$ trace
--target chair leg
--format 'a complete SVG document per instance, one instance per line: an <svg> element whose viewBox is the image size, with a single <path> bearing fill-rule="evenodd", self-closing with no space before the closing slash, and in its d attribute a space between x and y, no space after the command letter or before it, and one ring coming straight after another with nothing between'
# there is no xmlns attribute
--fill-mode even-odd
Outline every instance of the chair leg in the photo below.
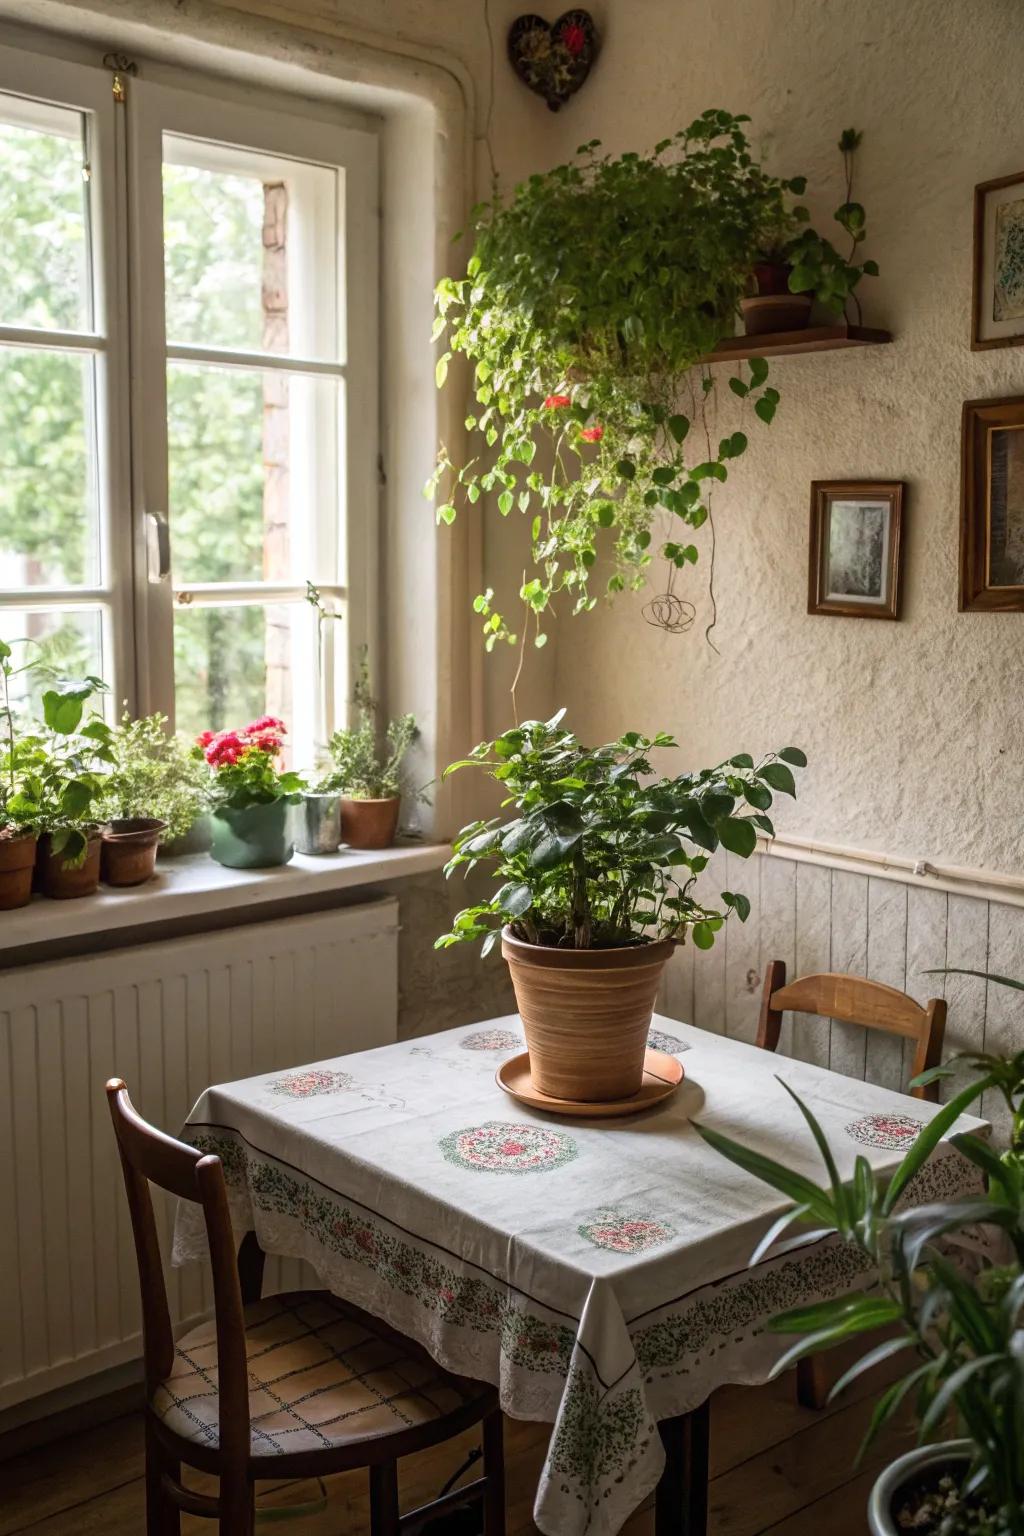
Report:
<svg viewBox="0 0 1024 1536"><path fill-rule="evenodd" d="M797 1364L797 1397L800 1404L807 1408L820 1411L826 1407L831 1385L825 1362L825 1357L821 1355L803 1357Z"/></svg>
<svg viewBox="0 0 1024 1536"><path fill-rule="evenodd" d="M221 1536L255 1536L255 1485L247 1480L222 1476L220 1480L218 1529Z"/></svg>
<svg viewBox="0 0 1024 1536"><path fill-rule="evenodd" d="M397 1465L394 1461L378 1465L371 1466L369 1470L370 1498L370 1536L399 1536L400 1524L400 1513L398 1493Z"/></svg>
<svg viewBox="0 0 1024 1536"><path fill-rule="evenodd" d="M146 1481L146 1536L180 1536L180 1517L178 1509L167 1499L162 1486L162 1479L165 1474L180 1481L180 1464L171 1458L161 1445L152 1429L147 1423L145 1453Z"/></svg>
<svg viewBox="0 0 1024 1536"><path fill-rule="evenodd" d="M666 1456L666 1465L655 1494L655 1536L706 1536L708 1507L708 1475L710 1403L706 1402L693 1412L659 1423L659 1430Z"/></svg>
<svg viewBox="0 0 1024 1536"><path fill-rule="evenodd" d="M484 1536L505 1536L506 1526L506 1502L503 1427L502 1415L500 1409L484 1419L482 1429L483 1436L484 1468L486 1483L484 1494Z"/></svg>

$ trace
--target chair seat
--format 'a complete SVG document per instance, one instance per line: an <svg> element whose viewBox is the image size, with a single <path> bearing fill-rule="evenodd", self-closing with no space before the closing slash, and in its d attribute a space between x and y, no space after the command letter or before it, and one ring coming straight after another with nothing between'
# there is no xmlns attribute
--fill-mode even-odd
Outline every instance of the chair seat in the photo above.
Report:
<svg viewBox="0 0 1024 1536"><path fill-rule="evenodd" d="M293 1292L268 1297L245 1308L245 1338L248 1368L252 1456L261 1458L323 1451L422 1428L494 1395L493 1388L446 1373L419 1346L359 1309L325 1292ZM157 1388L150 1406L163 1425L182 1439L213 1449L219 1445L219 1409L216 1328L210 1320L178 1340L172 1372Z"/></svg>

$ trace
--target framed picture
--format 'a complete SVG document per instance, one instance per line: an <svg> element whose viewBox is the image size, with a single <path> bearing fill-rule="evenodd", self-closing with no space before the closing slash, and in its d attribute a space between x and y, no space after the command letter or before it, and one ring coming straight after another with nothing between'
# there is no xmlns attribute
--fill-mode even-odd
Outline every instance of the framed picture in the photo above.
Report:
<svg viewBox="0 0 1024 1536"><path fill-rule="evenodd" d="M817 481L812 482L808 613L895 620L899 617L903 482Z"/></svg>
<svg viewBox="0 0 1024 1536"><path fill-rule="evenodd" d="M966 402L963 409L959 611L1024 611L1024 396L1001 399Z"/></svg>
<svg viewBox="0 0 1024 1536"><path fill-rule="evenodd" d="M1024 344L1024 177L1023 173L979 184L975 190L972 325L972 348L976 350Z"/></svg>

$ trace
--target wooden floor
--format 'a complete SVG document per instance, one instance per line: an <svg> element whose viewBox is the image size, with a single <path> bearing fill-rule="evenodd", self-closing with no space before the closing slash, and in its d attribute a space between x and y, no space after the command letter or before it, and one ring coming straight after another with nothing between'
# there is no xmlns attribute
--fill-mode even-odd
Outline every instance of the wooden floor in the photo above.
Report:
<svg viewBox="0 0 1024 1536"><path fill-rule="evenodd" d="M888 1435L858 1474L853 1467L855 1454L883 1379L873 1374L837 1405L820 1413L798 1407L792 1374L764 1388L726 1388L713 1399L711 1443L710 1536L836 1536L866 1536L866 1496L878 1468L910 1445L906 1432ZM145 1530L141 1416L131 1414L0 1462L0 1536L30 1531L35 1536L138 1536ZM548 1433L546 1427L506 1421L509 1503L508 1536L535 1536L530 1508ZM283 1536L365 1536L369 1525L363 1474L348 1474L330 1479L328 1508L301 1518L275 1520L273 1530ZM475 1436L462 1439L403 1463L403 1509L430 1499L461 1462ZM261 1485L260 1503L282 1505L310 1499L316 1491L312 1484ZM653 1515L643 1508L625 1525L622 1536L652 1536ZM188 1536L211 1535L211 1522L184 1516L181 1530ZM197 1476L196 1487L210 1486Z"/></svg>

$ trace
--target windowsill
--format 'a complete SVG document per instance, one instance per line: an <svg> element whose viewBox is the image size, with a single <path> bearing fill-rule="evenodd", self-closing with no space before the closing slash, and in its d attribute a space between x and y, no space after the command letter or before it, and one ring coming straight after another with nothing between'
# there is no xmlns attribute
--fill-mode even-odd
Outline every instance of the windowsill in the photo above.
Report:
<svg viewBox="0 0 1024 1536"><path fill-rule="evenodd" d="M319 896L440 869L451 853L446 845L409 842L378 850L340 850L337 854L315 857L296 854L288 865L279 868L245 871L225 868L203 854L159 861L155 877L143 886L119 891L102 886L95 896L59 901L34 896L30 906L0 915L0 965L5 951L67 941L89 935L101 935L177 920L210 917L244 909L247 917L254 907Z"/></svg>

